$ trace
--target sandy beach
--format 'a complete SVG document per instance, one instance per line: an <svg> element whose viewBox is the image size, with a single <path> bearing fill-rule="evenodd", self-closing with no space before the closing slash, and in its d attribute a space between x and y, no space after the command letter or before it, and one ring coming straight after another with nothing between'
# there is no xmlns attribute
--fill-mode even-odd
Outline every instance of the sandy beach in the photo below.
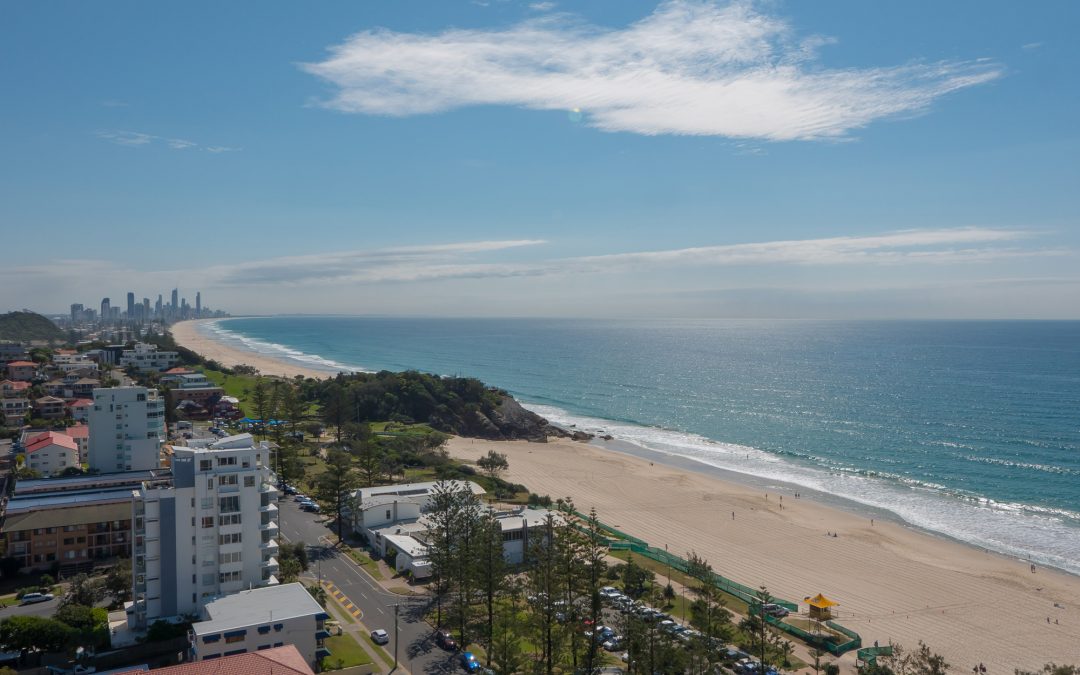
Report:
<svg viewBox="0 0 1080 675"><path fill-rule="evenodd" d="M921 638L961 673L982 662L990 673L1012 673L1014 668L1037 669L1047 662L1080 663L1080 577L1040 567L1033 574L1026 562L987 552L881 519L874 520L818 502L805 492L796 500L793 487L766 495L761 490L710 475L579 442L553 439L549 443L497 442L452 438L448 448L455 458L474 461L491 449L507 454L510 468L504 477L553 498L571 497L581 512L595 507L604 522L682 556L692 549L705 556L717 572L752 587L765 583L774 594L794 602L820 592L840 603L837 620L861 634L864 645L896 643L914 647ZM172 326L176 342L226 365L249 364L268 375L327 377L327 373L223 345L196 332L197 320ZM845 671L852 672L855 656L852 651L841 660Z"/></svg>
<svg viewBox="0 0 1080 675"><path fill-rule="evenodd" d="M205 319L182 321L171 326L170 331L177 343L200 354L206 358L214 360L228 367L244 364L257 368L261 374L269 376L281 376L291 378L297 375L315 378L325 378L334 375L326 371L304 367L270 356L266 356L250 351L234 348L204 336L198 330L199 325L213 320Z"/></svg>
<svg viewBox="0 0 1080 675"><path fill-rule="evenodd" d="M550 497L571 497L581 512L595 507L602 521L681 556L692 549L705 556L717 572L750 586L766 584L772 593L795 602L819 592L839 602L838 621L860 633L864 645L896 643L914 647L920 639L945 656L957 672L966 672L981 661L991 673L1012 673L1014 668L1038 669L1046 662L1080 663L1080 577L1039 567L1033 575L1027 563L977 549L888 522L876 521L812 501L805 494L797 500L792 490L768 494L724 480L583 443L553 439L550 443L494 442L455 438L448 447L452 456L473 462L491 449L507 454L510 468L504 477ZM854 652L844 656L843 662L854 664Z"/></svg>

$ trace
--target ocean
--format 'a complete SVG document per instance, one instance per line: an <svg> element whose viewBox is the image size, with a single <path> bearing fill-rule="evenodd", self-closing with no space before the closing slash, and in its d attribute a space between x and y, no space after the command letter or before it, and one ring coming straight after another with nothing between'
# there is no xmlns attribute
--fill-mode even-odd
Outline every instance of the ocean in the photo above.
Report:
<svg viewBox="0 0 1080 675"><path fill-rule="evenodd" d="M327 370L415 370L473 377L508 390L527 406L556 423L608 435L642 450L741 475L752 481L790 484L830 496L857 510L888 515L916 527L988 549L1080 574L1080 322L990 321L896 321L862 322L688 320L414 319L338 317L276 317L221 320L201 327L212 337L241 348Z"/></svg>

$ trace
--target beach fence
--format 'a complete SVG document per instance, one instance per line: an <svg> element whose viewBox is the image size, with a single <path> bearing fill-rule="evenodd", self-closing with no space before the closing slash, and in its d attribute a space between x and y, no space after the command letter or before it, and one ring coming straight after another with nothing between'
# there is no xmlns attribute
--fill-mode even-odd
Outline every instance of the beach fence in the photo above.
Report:
<svg viewBox="0 0 1080 675"><path fill-rule="evenodd" d="M861 637L855 632L832 621L827 621L826 626L832 629L833 633L812 633L770 615L764 615L770 625L811 645L835 655L840 655L861 647ZM655 561L683 573L689 573L689 563L684 558L648 544L643 540L598 522L596 527L610 537L602 537L602 543L613 551L627 551ZM712 583L719 589L743 601L756 613L760 613L760 602L757 595L758 590L712 572ZM575 515L581 521L571 521L574 527L587 534L592 534L586 524L590 517L577 511L562 509ZM784 607L790 612L798 612L799 604L770 595L769 602Z"/></svg>
<svg viewBox="0 0 1080 675"><path fill-rule="evenodd" d="M862 648L858 650L857 655L858 663L869 666L877 665L877 657L882 656L893 656L893 649L892 645L886 645L884 646L879 646Z"/></svg>

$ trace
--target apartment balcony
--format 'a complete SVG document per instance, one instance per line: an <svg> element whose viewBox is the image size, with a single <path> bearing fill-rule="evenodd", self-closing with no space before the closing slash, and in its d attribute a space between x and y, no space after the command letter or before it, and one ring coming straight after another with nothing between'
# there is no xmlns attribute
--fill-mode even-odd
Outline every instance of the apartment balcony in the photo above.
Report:
<svg viewBox="0 0 1080 675"><path fill-rule="evenodd" d="M260 485L259 490L260 493L276 493L280 491L273 485L265 482Z"/></svg>
<svg viewBox="0 0 1080 675"><path fill-rule="evenodd" d="M278 524L274 521L269 521L271 522L263 523L260 527L260 531L268 531L275 532L279 530Z"/></svg>
<svg viewBox="0 0 1080 675"><path fill-rule="evenodd" d="M266 505L261 506L259 510L261 514L262 513L277 513L279 509L275 504L271 503Z"/></svg>
<svg viewBox="0 0 1080 675"><path fill-rule="evenodd" d="M274 554L280 549L278 543L275 539L271 539L268 541L260 544L260 549L265 552L269 553Z"/></svg>
<svg viewBox="0 0 1080 675"><path fill-rule="evenodd" d="M264 561L263 566L265 570L275 573L279 568L279 563L275 557L271 557Z"/></svg>

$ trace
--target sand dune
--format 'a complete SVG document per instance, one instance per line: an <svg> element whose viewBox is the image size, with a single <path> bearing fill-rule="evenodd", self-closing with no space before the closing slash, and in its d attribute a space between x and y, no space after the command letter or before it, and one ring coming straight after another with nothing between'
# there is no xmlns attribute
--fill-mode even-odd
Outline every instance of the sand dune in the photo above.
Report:
<svg viewBox="0 0 1080 675"><path fill-rule="evenodd" d="M1047 662L1080 663L1080 577L1042 568L1032 574L1027 563L983 551L892 523L871 520L785 491L769 495L709 476L568 440L539 444L523 442L490 442L456 438L449 445L452 456L473 461L492 448L509 456L508 480L525 484L531 491L556 497L572 497L580 511L595 507L604 522L682 556L692 549L705 556L719 573L751 586L765 584L777 595L793 601L821 592L840 602L839 620L862 635L864 646L892 641L914 646L921 638L962 673L981 662L993 673L1012 673L1015 667L1034 669ZM843 662L854 664L853 652Z"/></svg>

